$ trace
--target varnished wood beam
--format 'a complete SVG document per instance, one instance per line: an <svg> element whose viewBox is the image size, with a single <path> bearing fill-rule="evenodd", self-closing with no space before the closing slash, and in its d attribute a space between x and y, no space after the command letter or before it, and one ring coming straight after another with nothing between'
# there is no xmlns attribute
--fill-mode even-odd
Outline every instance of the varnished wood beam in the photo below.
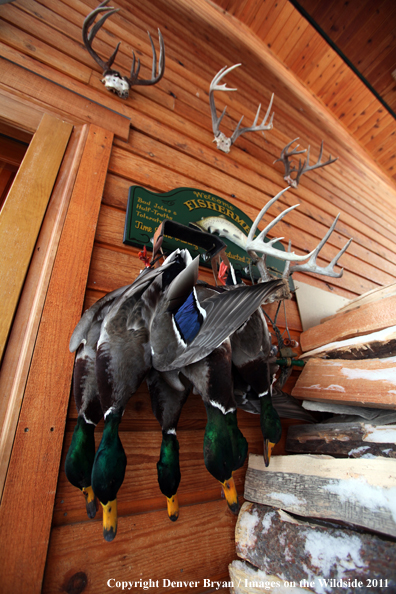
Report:
<svg viewBox="0 0 396 594"><path fill-rule="evenodd" d="M68 349L69 339L81 313L95 230L113 138L112 134L97 126L91 125L62 234L47 295L17 430L0 511L0 529L7 545L3 558L7 571L2 580L3 591L28 591L33 594L41 592L55 494L72 376L73 358Z"/></svg>
<svg viewBox="0 0 396 594"><path fill-rule="evenodd" d="M89 126L73 130L45 216L31 261L8 341L2 364L0 378L0 392L2 396L0 400L0 494L2 494L16 429L37 333L59 241L86 139Z"/></svg>
<svg viewBox="0 0 396 594"><path fill-rule="evenodd" d="M0 276L2 280L0 292L0 362L3 356L7 339L23 284L44 215L73 126L45 114L31 142L8 195L0 216L0 252L2 256L0 262Z"/></svg>

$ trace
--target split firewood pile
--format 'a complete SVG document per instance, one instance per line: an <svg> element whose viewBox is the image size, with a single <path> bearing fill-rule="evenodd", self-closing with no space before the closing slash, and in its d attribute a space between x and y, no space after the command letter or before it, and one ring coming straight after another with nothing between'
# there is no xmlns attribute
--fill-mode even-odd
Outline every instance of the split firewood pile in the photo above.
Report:
<svg viewBox="0 0 396 594"><path fill-rule="evenodd" d="M306 363L291 395L303 400L303 407L313 412L321 422L290 427L286 444L287 456L274 456L268 469L259 456L250 456L245 482L245 502L240 512L236 529L236 550L240 559L229 566L235 594L263 592L310 592L319 593L385 592L396 591L396 404L396 283L386 287L372 291L350 302L335 314L301 334L302 358Z"/></svg>

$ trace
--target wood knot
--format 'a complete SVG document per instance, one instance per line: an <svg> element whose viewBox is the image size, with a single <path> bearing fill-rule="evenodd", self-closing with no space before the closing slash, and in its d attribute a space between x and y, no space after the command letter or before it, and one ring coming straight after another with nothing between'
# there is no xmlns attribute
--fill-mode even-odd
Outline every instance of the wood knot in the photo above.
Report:
<svg viewBox="0 0 396 594"><path fill-rule="evenodd" d="M72 575L68 581L63 584L62 590L68 594L79 594L84 591L88 583L88 579L87 575L83 572L78 572Z"/></svg>

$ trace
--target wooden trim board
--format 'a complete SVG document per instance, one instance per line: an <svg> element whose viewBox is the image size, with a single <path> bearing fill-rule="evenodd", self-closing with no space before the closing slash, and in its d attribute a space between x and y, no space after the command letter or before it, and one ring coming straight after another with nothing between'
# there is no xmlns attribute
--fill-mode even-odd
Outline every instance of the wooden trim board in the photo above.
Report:
<svg viewBox="0 0 396 594"><path fill-rule="evenodd" d="M95 231L113 139L113 134L91 124L63 230L50 282L34 352L7 476L0 513L0 530L7 545L2 558L7 569L2 578L3 591L39 593L41 589L49 540L53 508L63 441L74 359L68 349L70 336L81 314Z"/></svg>
<svg viewBox="0 0 396 594"><path fill-rule="evenodd" d="M69 124L45 114L29 146L3 207L0 217L0 278L2 279L0 293L0 363L3 356L7 339L30 261L40 228L55 181L73 126Z"/></svg>
<svg viewBox="0 0 396 594"><path fill-rule="evenodd" d="M0 378L0 392L2 396L0 403L0 501L4 484L30 365L46 294L64 222L85 143L89 127L85 125L79 130L74 129L64 157L37 241L11 330L2 364Z"/></svg>

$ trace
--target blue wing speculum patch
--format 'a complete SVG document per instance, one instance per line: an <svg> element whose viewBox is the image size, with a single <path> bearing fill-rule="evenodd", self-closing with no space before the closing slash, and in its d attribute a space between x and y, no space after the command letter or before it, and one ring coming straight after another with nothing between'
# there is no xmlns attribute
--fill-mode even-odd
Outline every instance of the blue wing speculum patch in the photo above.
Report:
<svg viewBox="0 0 396 594"><path fill-rule="evenodd" d="M190 344L197 335L204 321L206 314L205 310L200 305L194 288L186 300L174 316L174 320L181 337L185 343Z"/></svg>

